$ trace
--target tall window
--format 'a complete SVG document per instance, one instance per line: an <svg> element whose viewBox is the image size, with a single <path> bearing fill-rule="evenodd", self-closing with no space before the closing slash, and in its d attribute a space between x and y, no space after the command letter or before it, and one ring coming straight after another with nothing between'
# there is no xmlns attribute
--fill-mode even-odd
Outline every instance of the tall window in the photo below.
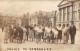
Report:
<svg viewBox="0 0 80 51"><path fill-rule="evenodd" d="M65 21L66 13L66 8L64 8L63 11L63 21Z"/></svg>
<svg viewBox="0 0 80 51"><path fill-rule="evenodd" d="M60 8L59 12L60 10L60 15L59 20L61 23L62 11Z"/></svg>
<svg viewBox="0 0 80 51"><path fill-rule="evenodd" d="M69 21L70 15L70 7L68 7L67 10L67 21Z"/></svg>
<svg viewBox="0 0 80 51"><path fill-rule="evenodd" d="M79 21L80 19L80 11L79 13Z"/></svg>

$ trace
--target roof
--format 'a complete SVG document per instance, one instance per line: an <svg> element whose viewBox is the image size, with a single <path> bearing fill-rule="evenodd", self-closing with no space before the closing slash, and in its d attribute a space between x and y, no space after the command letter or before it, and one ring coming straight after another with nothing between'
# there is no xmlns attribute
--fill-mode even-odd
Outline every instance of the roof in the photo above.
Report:
<svg viewBox="0 0 80 51"><path fill-rule="evenodd" d="M78 1L80 0L62 0L58 6L59 7L63 5L68 4L72 1L75 1L73 2Z"/></svg>

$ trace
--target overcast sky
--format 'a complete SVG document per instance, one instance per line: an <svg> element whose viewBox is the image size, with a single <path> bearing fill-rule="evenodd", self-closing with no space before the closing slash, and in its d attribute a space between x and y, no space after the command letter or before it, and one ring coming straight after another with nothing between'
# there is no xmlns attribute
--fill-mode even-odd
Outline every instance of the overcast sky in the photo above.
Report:
<svg viewBox="0 0 80 51"><path fill-rule="evenodd" d="M49 0L45 1L47 0L41 1L43 0L39 1L41 0L37 0L31 1L33 0L28 1L28 0L27 1L25 0L21 1L23 0L20 1L20 0L15 1L17 0L12 1L10 0L5 1L5 0L4 1L0 1L0 13L6 14L17 15L21 15L28 12L31 13L35 12L36 11L40 11L38 10L50 12L56 10L58 10L58 6L57 8L58 4L63 0L53 0L47 1Z"/></svg>

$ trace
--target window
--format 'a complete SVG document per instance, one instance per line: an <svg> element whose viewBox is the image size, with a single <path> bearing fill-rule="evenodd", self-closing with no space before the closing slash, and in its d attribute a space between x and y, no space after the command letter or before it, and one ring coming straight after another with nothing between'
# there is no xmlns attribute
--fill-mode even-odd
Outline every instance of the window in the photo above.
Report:
<svg viewBox="0 0 80 51"><path fill-rule="evenodd" d="M66 8L64 8L63 11L63 21L65 21L66 13Z"/></svg>
<svg viewBox="0 0 80 51"><path fill-rule="evenodd" d="M62 10L60 8L59 12L60 10L60 14L59 21L61 21L62 14Z"/></svg>
<svg viewBox="0 0 80 51"><path fill-rule="evenodd" d="M67 17L67 21L69 21L70 13L71 12L66 13L68 14Z"/></svg>
<svg viewBox="0 0 80 51"><path fill-rule="evenodd" d="M80 11L79 13L79 21L80 19Z"/></svg>
<svg viewBox="0 0 80 51"><path fill-rule="evenodd" d="M70 7L68 7L67 10L67 21L69 21L70 15Z"/></svg>

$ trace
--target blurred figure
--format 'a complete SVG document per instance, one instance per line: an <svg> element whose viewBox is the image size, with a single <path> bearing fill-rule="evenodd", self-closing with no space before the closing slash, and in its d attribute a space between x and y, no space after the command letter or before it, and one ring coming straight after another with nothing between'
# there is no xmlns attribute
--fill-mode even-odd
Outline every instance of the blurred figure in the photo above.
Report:
<svg viewBox="0 0 80 51"><path fill-rule="evenodd" d="M23 37L23 31L22 27L18 27L18 31L19 39L20 43L22 43Z"/></svg>
<svg viewBox="0 0 80 51"><path fill-rule="evenodd" d="M38 24L35 28L35 33L36 39L36 43L38 43L39 37L39 31L38 33L39 29Z"/></svg>
<svg viewBox="0 0 80 51"><path fill-rule="evenodd" d="M45 28L46 32L47 40L49 44L50 42L50 34L51 28L49 26Z"/></svg>
<svg viewBox="0 0 80 51"><path fill-rule="evenodd" d="M69 23L68 25L67 23L66 28L66 33L65 31L66 35L66 43L68 43L70 31Z"/></svg>
<svg viewBox="0 0 80 51"><path fill-rule="evenodd" d="M13 30L14 30L13 36L13 40L14 44L16 42L16 38L18 33L16 26L15 25ZM15 42L14 41L15 39Z"/></svg>
<svg viewBox="0 0 80 51"><path fill-rule="evenodd" d="M42 29L40 25L39 27L39 31L38 29L39 37L39 42L41 42L41 41Z"/></svg>
<svg viewBox="0 0 80 51"><path fill-rule="evenodd" d="M66 34L67 32L66 31L65 24L63 24L62 29L62 34L63 44L66 44Z"/></svg>
<svg viewBox="0 0 80 51"><path fill-rule="evenodd" d="M70 30L70 34L71 40L71 44L74 44L75 43L75 39L76 31L76 25L75 27L73 20L71 23Z"/></svg>
<svg viewBox="0 0 80 51"><path fill-rule="evenodd" d="M54 33L52 29L51 27L51 33L50 31L52 43L54 43Z"/></svg>
<svg viewBox="0 0 80 51"><path fill-rule="evenodd" d="M52 31L54 34L54 42L57 43L58 41L58 32L53 26Z"/></svg>
<svg viewBox="0 0 80 51"><path fill-rule="evenodd" d="M33 43L34 37L34 31L33 27L34 29L33 25L31 25L29 31L30 29L29 34L30 41L32 41Z"/></svg>
<svg viewBox="0 0 80 51"><path fill-rule="evenodd" d="M5 32L4 39L4 43L8 43L9 37L9 27L6 25L4 28L4 34Z"/></svg>
<svg viewBox="0 0 80 51"><path fill-rule="evenodd" d="M43 42L46 42L46 38L47 38L45 29L45 25L42 30L43 32Z"/></svg>
<svg viewBox="0 0 80 51"><path fill-rule="evenodd" d="M59 24L58 28L57 26L58 34L58 41L59 39L61 43L62 37L62 31L61 24Z"/></svg>
<svg viewBox="0 0 80 51"><path fill-rule="evenodd" d="M27 38L27 42L28 40L29 30L30 26L28 25L25 26L25 27L27 31L26 34Z"/></svg>
<svg viewBox="0 0 80 51"><path fill-rule="evenodd" d="M41 26L42 30L42 32L41 37L44 42L44 37L43 39L44 36L45 28L42 24L42 28Z"/></svg>
<svg viewBox="0 0 80 51"><path fill-rule="evenodd" d="M9 30L10 38L10 43L13 42L13 37L14 31L12 26L9 26Z"/></svg>
<svg viewBox="0 0 80 51"><path fill-rule="evenodd" d="M27 31L24 25L23 30L23 42L27 41L26 40L26 33Z"/></svg>

